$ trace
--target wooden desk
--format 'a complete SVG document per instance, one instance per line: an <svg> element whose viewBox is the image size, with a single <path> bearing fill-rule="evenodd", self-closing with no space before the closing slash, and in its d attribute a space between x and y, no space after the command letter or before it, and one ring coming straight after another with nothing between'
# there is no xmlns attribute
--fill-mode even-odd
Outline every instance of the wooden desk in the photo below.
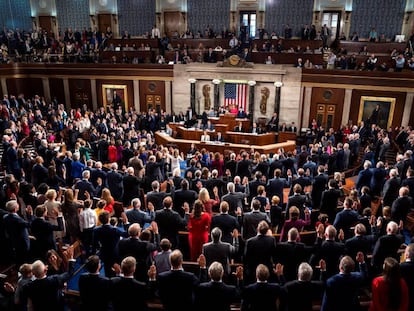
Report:
<svg viewBox="0 0 414 311"><path fill-rule="evenodd" d="M112 56L116 56L118 62L122 62L122 58L125 54L128 58L131 63L136 56L142 64L142 62L149 63L154 63L155 61L155 52L152 50L145 51L138 50L136 51L103 51L101 54L102 60L105 61L111 60Z"/></svg>
<svg viewBox="0 0 414 311"><path fill-rule="evenodd" d="M236 115L228 113L229 114L220 115L220 117L213 117L208 119L214 124L226 124L227 126L227 130L232 131L233 131L235 126L239 124L239 122L242 122L242 128L246 130L250 129L251 125L251 123L249 119L240 119L236 118Z"/></svg>
<svg viewBox="0 0 414 311"><path fill-rule="evenodd" d="M250 133L236 132L229 131L224 134L224 138L227 143L227 141L229 142L239 144L254 144L260 146L262 146L270 144L274 144L276 141L275 135L272 131L271 133L257 134Z"/></svg>
<svg viewBox="0 0 414 311"><path fill-rule="evenodd" d="M155 140L157 144L165 146L174 146L178 147L180 151L186 152L191 146L191 144L195 144L198 150L204 148L211 152L219 152L223 154L227 151L230 151L238 153L242 150L248 151L252 148L260 153L267 154L274 153L278 152L281 147L286 151L291 151L295 150L296 146L296 141L289 141L281 143L277 143L261 146L255 145L241 144L225 143L219 144L213 143L205 143L198 140L194 140L176 139L164 133L157 131L155 134Z"/></svg>
<svg viewBox="0 0 414 311"><path fill-rule="evenodd" d="M134 47L139 48L142 44L146 45L147 44L152 48L158 48L159 46L159 40L157 39L140 38L122 39L117 39L113 38L108 40L108 45L112 44L115 46L119 46L124 47L128 44L129 47L136 46Z"/></svg>
<svg viewBox="0 0 414 311"><path fill-rule="evenodd" d="M278 142L282 142L290 140L292 140L296 141L297 137L297 135L296 133L288 132L279 131L277 135L278 138L277 139Z"/></svg>

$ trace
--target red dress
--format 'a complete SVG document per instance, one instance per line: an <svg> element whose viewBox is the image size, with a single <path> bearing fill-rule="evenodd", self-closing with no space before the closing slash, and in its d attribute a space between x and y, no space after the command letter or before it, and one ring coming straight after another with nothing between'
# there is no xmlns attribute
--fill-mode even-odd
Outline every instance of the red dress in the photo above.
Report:
<svg viewBox="0 0 414 311"><path fill-rule="evenodd" d="M205 202L203 202L204 208L204 212L208 213L211 217L213 213L213 206L220 204L220 200L219 199L215 200L216 199L210 199L209 201Z"/></svg>
<svg viewBox="0 0 414 311"><path fill-rule="evenodd" d="M117 161L117 150L116 146L112 145L111 144L108 148L108 159L110 163L112 163Z"/></svg>
<svg viewBox="0 0 414 311"><path fill-rule="evenodd" d="M372 298L370 306L368 311L389 311L388 306L389 291L389 287L382 276L380 276L373 279L372 284ZM408 307L409 297L408 288L404 279L401 277L401 288L400 307L397 311L407 311Z"/></svg>
<svg viewBox="0 0 414 311"><path fill-rule="evenodd" d="M197 261L197 259L202 252L202 248L203 244L207 243L209 237L211 218L208 213L202 213L201 218L194 218L192 215L188 222L189 240L189 244L191 261Z"/></svg>

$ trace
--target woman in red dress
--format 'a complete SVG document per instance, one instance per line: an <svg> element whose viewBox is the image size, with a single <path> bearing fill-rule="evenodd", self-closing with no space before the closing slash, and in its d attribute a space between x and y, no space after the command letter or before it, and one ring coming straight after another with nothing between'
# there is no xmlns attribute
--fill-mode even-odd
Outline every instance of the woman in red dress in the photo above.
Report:
<svg viewBox="0 0 414 311"><path fill-rule="evenodd" d="M203 243L204 244L208 242L210 228L211 218L208 213L203 212L204 204L199 200L195 200L194 207L192 213L188 222L189 240L190 256L192 261L196 261L199 256L202 252Z"/></svg>
<svg viewBox="0 0 414 311"><path fill-rule="evenodd" d="M111 139L110 144L108 147L108 159L110 163L113 163L117 161L117 146L116 148L114 139Z"/></svg>
<svg viewBox="0 0 414 311"><path fill-rule="evenodd" d="M400 267L398 261L392 257L388 257L384 260L383 271L383 275L373 279L372 284L372 298L369 311L408 311L408 306L409 296L407 284L400 274Z"/></svg>

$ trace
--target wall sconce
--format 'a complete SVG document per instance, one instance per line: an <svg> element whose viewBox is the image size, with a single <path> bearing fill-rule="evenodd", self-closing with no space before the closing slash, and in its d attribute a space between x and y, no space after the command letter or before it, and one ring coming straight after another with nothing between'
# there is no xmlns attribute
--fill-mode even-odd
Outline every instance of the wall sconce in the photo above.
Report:
<svg viewBox="0 0 414 311"><path fill-rule="evenodd" d="M345 14L345 20L348 21L351 13L353 12L351 11L345 11L346 16Z"/></svg>
<svg viewBox="0 0 414 311"><path fill-rule="evenodd" d="M318 21L319 16L320 12L321 11L316 11L314 12L315 14L315 21Z"/></svg>
<svg viewBox="0 0 414 311"><path fill-rule="evenodd" d="M195 84L197 80L194 78L190 78L189 77L188 82L193 84L194 82Z"/></svg>
<svg viewBox="0 0 414 311"><path fill-rule="evenodd" d="M277 82L274 82L274 86L279 88L283 86L283 82L279 81L275 81Z"/></svg>
<svg viewBox="0 0 414 311"><path fill-rule="evenodd" d="M251 80L247 82L248 85L252 87L256 85L256 81L252 80Z"/></svg>
<svg viewBox="0 0 414 311"><path fill-rule="evenodd" d="M221 83L221 80L219 79L213 79L212 82L213 84L217 85Z"/></svg>

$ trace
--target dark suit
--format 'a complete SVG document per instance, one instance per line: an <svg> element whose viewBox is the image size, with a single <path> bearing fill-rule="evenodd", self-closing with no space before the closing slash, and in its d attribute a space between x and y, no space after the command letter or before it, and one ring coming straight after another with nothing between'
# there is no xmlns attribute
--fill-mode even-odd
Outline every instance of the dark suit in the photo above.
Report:
<svg viewBox="0 0 414 311"><path fill-rule="evenodd" d="M147 273L153 261L152 252L159 250L159 234L154 235L154 244L147 241L143 241L137 238L132 238L130 237L119 241L118 246L119 262L123 259L128 256L133 256L136 260L136 270L134 276L138 281L145 282L148 278Z"/></svg>
<svg viewBox="0 0 414 311"><path fill-rule="evenodd" d="M228 214L221 213L217 215L214 215L212 218L210 227L212 229L216 227L220 228L222 232L222 240L223 242L232 243L232 235L231 235L234 229L238 229L239 231L239 224L236 217Z"/></svg>
<svg viewBox="0 0 414 311"><path fill-rule="evenodd" d="M147 301L150 296L149 291L146 284L138 281L133 278L119 277L115 277L111 279L110 286L110 294L112 298L113 311L122 311L127 310L134 306L134 309L144 311L148 310Z"/></svg>
<svg viewBox="0 0 414 311"><path fill-rule="evenodd" d="M364 255L365 259L367 259L367 255L372 253L372 251L374 243L374 236L367 236L359 235L348 239L345 242L345 253L351 257L351 258L355 258L358 252L362 252Z"/></svg>
<svg viewBox="0 0 414 311"><path fill-rule="evenodd" d="M336 215L337 209L338 201L341 195L341 194L340 190L332 188L322 192L321 203L320 208L320 212L328 215L329 219L330 222L334 221Z"/></svg>
<svg viewBox="0 0 414 311"><path fill-rule="evenodd" d="M270 225L270 220L266 213L258 210L247 213L244 214L242 224L242 233L243 239L247 240L248 239L254 237L257 233L257 227L260 222L264 220Z"/></svg>
<svg viewBox="0 0 414 311"><path fill-rule="evenodd" d="M359 220L359 213L349 208L344 208L343 210L337 213L335 219L333 223L334 227L336 228L339 233L340 228L344 231L344 235L345 239L350 239L353 235L353 231L350 229L357 224Z"/></svg>
<svg viewBox="0 0 414 311"><path fill-rule="evenodd" d="M147 193L147 205L150 201L154 206L155 210L161 210L163 207L163 201L165 197L170 196L171 196L171 193L162 192L158 191L152 191ZM177 206L177 208L180 208L180 206Z"/></svg>
<svg viewBox="0 0 414 311"><path fill-rule="evenodd" d="M324 259L326 263L326 274L328 278L334 275L339 272L339 264L341 256L345 254L345 244L331 240L323 240L318 237L315 243L315 248L310 260L312 266L316 266L319 262L320 259Z"/></svg>
<svg viewBox="0 0 414 311"><path fill-rule="evenodd" d="M284 196L283 192L284 188L286 188L290 186L290 180L286 180L285 178L278 178L274 178L269 180L266 188L266 192L268 197L271 198L275 195L279 197L280 201L280 205L283 206L284 200Z"/></svg>
<svg viewBox="0 0 414 311"><path fill-rule="evenodd" d="M256 179L255 179L249 182L249 202L251 202L253 198L257 196L257 188L260 186L266 186L266 184L260 180Z"/></svg>
<svg viewBox="0 0 414 311"><path fill-rule="evenodd" d="M132 199L141 197L140 196L140 186L142 182L140 179L139 179L134 175L127 175L123 177L123 182L124 192L123 201L124 205L129 206L131 203Z"/></svg>
<svg viewBox="0 0 414 311"><path fill-rule="evenodd" d="M87 191L90 195L92 197L94 197L96 194L96 190L92 183L89 181L85 179L82 179L75 184L75 189L79 189L79 193L78 196L79 200L85 200L86 198L85 192Z"/></svg>
<svg viewBox="0 0 414 311"><path fill-rule="evenodd" d="M305 218L304 211L304 205L305 205L309 206L311 203L306 195L299 194L295 194L293 195L288 197L288 200L286 208L286 217L288 220L289 216L289 208L293 206L295 206L299 209L300 213L300 218L303 219Z"/></svg>
<svg viewBox="0 0 414 311"><path fill-rule="evenodd" d="M239 297L239 293L236 287L232 285L228 285L223 282L210 281L210 282L201 283L197 288L195 294L195 306L194 310L207 311L215 310L216 311L231 311L230 305L235 302L236 302Z"/></svg>
<svg viewBox="0 0 414 311"><path fill-rule="evenodd" d="M284 292L284 303L286 311L313 311L313 303L316 301L320 301L323 295L324 286L323 282L315 281L304 281L294 280L286 283L283 288Z"/></svg>
<svg viewBox="0 0 414 311"><path fill-rule="evenodd" d="M178 231L185 230L187 225L188 219L188 214L183 218L176 212L170 209L165 208L156 212L155 219L159 227L160 237L161 239L166 238L170 241L172 245L172 249L175 249L178 245Z"/></svg>
<svg viewBox="0 0 414 311"><path fill-rule="evenodd" d="M342 311L359 310L360 308L358 296L360 287L363 286L367 276L367 268L365 264L360 264L360 272L352 272L348 274L336 274L327 280L326 287L321 307L321 311Z"/></svg>
<svg viewBox="0 0 414 311"><path fill-rule="evenodd" d="M242 181L244 177L246 177L250 178L251 176L251 169L250 171L251 161L246 159L245 159L238 162L237 161L236 168L236 175L240 176L240 177Z"/></svg>
<svg viewBox="0 0 414 311"><path fill-rule="evenodd" d="M378 239L374 247L372 255L372 267L378 271L381 271L382 266L386 257L392 257L399 261L398 251L400 247L404 241L403 237L399 235L388 234L383 236Z"/></svg>
<svg viewBox="0 0 414 311"><path fill-rule="evenodd" d="M272 236L262 235L260 234L256 236L251 238L246 241L244 256L243 260L244 266L245 282L246 284L253 283L255 279L256 268L259 264L263 264L267 266L269 271L273 271L273 267L276 250L276 239Z"/></svg>
<svg viewBox="0 0 414 311"><path fill-rule="evenodd" d="M276 249L276 261L284 266L284 276L286 281L296 280L297 275L297 270L299 266L302 262L306 262L309 260L310 250L303 243L295 242L284 242L282 243L278 243Z"/></svg>
<svg viewBox="0 0 414 311"><path fill-rule="evenodd" d="M302 188L302 194L306 193L305 192L305 188L306 186L310 186L312 183L309 177L301 176L292 181L290 190L289 194L290 196L293 195L293 189L296 184L299 184Z"/></svg>
<svg viewBox="0 0 414 311"><path fill-rule="evenodd" d="M400 187L401 182L400 178L396 177L390 177L385 183L383 189L383 206L392 206L393 201L398 198L398 194Z"/></svg>
<svg viewBox="0 0 414 311"><path fill-rule="evenodd" d="M230 259L237 251L235 247L229 243L220 241L216 242L210 242L203 245L202 252L206 258L206 263L208 268L214 261L220 262L223 266L225 275L230 275Z"/></svg>
<svg viewBox="0 0 414 311"><path fill-rule="evenodd" d="M107 181L108 187L111 193L115 200L120 201L122 200L123 196L124 187L123 184L123 175L115 171L111 170L107 175Z"/></svg>
<svg viewBox="0 0 414 311"><path fill-rule="evenodd" d="M129 223L139 223L142 229L146 223L150 223L155 217L155 212L145 212L139 209L131 208L133 209L130 209L125 212Z"/></svg>
<svg viewBox="0 0 414 311"><path fill-rule="evenodd" d="M282 289L280 285L275 283L261 283L256 282L246 286L243 290L241 311L256 311L260 310L273 311L278 311L276 304L277 299L281 297L282 293Z"/></svg>
<svg viewBox="0 0 414 311"><path fill-rule="evenodd" d="M408 178L403 180L401 184L401 186L405 186L409 188L409 196L414 199L414 177L410 177Z"/></svg>
<svg viewBox="0 0 414 311"><path fill-rule="evenodd" d="M79 280L79 290L81 302L81 311L95 311L108 310L110 295L112 296L109 289L110 283L109 279L98 274L89 273L85 273L80 275Z"/></svg>
<svg viewBox="0 0 414 311"><path fill-rule="evenodd" d="M31 225L31 233L36 239L31 242L31 251L33 254L35 259L45 260L47 251L51 249L56 249L56 243L54 235L54 231L62 231L64 227L63 224L63 217L57 217L57 221L58 225L54 225L47 221L43 218L35 218Z"/></svg>
<svg viewBox="0 0 414 311"><path fill-rule="evenodd" d="M201 280L192 273L181 270L171 270L158 274L158 290L159 296L164 307L168 311L194 311L194 293Z"/></svg>
<svg viewBox="0 0 414 311"><path fill-rule="evenodd" d="M407 261L405 262L400 264L400 269L401 275L404 279L406 281L409 292L409 297L411 298L414 297L414 262L412 261ZM408 310L410 311L414 311L414 300L410 299L409 303L409 307Z"/></svg>
<svg viewBox="0 0 414 311"><path fill-rule="evenodd" d="M372 171L369 169L362 169L358 174L357 180L355 186L359 193L361 192L361 188L364 186L370 187L371 180L372 176Z"/></svg>
<svg viewBox="0 0 414 311"><path fill-rule="evenodd" d="M325 174L317 174L319 175L315 176L313 181L311 194L312 198L313 208L318 209L321 205L321 201L322 193L326 190L328 182L328 176Z"/></svg>
<svg viewBox="0 0 414 311"><path fill-rule="evenodd" d="M235 215L237 208L238 207L239 207L243 209L244 202L243 201L245 197L246 199L246 194L241 192L230 192L223 196L222 197L221 201L225 201L228 203L229 207L229 214L234 215Z"/></svg>
<svg viewBox="0 0 414 311"><path fill-rule="evenodd" d="M63 311L64 307L62 293L64 287L66 282L70 279L74 270L75 261L70 259L68 271L61 274L57 274L53 275L40 279L36 279L33 281L28 283L22 288L21 297L22 301L25 302L30 299L32 303L33 311L53 310L58 311Z"/></svg>

